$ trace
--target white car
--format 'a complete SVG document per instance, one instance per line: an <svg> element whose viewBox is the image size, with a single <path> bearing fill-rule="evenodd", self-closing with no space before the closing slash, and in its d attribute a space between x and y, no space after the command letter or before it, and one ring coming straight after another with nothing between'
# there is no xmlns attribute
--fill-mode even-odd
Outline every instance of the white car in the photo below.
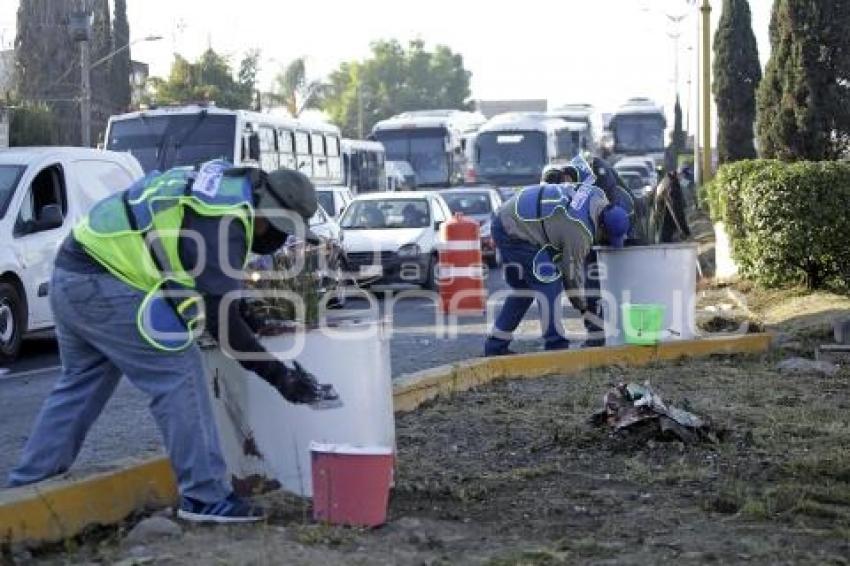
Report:
<svg viewBox="0 0 850 566"><path fill-rule="evenodd" d="M657 185L659 181L656 170L651 166L642 158L636 158L628 157L620 160L614 166L615 170L621 175L628 172L636 173L642 177L645 183L653 187Z"/></svg>
<svg viewBox="0 0 850 566"><path fill-rule="evenodd" d="M451 216L448 206L439 194L428 192L404 192L400 193L375 193L356 197L346 210L340 222L343 232L343 245L352 277L364 284L415 284L431 289L436 288L437 251L441 240L440 228Z"/></svg>
<svg viewBox="0 0 850 566"><path fill-rule="evenodd" d="M334 220L339 221L343 212L353 198L351 190L345 186L318 186L316 189L317 198L320 205Z"/></svg>
<svg viewBox="0 0 850 566"><path fill-rule="evenodd" d="M6 242L0 250L0 361L9 362L17 357L23 337L29 333L51 328L54 324L49 302L49 282L57 249L73 227L95 203L109 195L126 188L143 176L143 171L137 160L129 154L82 148L43 147L0 149L0 241Z"/></svg>
<svg viewBox="0 0 850 566"><path fill-rule="evenodd" d="M490 267L497 267L500 263L499 254L492 236L491 229L492 220L503 204L501 193L495 189L486 187L467 186L457 188L442 190L440 194L448 205L452 213L460 213L478 222L480 226L480 235L482 255L484 259Z"/></svg>

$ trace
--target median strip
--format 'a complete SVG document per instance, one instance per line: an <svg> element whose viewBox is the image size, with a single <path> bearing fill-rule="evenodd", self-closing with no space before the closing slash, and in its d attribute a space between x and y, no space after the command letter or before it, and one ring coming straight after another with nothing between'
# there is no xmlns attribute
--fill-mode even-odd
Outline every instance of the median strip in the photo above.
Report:
<svg viewBox="0 0 850 566"><path fill-rule="evenodd" d="M91 525L106 525L120 522L136 510L172 505L176 502L177 494L173 473L166 458L119 462L110 470L80 478L61 478L31 486L0 491L0 542L9 543L32 542L37 543L58 541L75 536ZM413 411L424 403L442 395L457 393L500 379L533 378L555 374L564 375L575 374L587 369L616 365L636 367L656 362L720 354L759 353L769 349L771 334L751 334L664 343L654 347L625 346L528 354L498 358L475 359L431 369L404 376L394 381L394 408L397 413Z"/></svg>

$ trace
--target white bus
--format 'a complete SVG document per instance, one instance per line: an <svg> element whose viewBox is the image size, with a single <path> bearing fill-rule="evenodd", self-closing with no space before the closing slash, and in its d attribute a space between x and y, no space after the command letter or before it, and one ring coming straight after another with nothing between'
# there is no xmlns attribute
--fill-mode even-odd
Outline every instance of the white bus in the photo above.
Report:
<svg viewBox="0 0 850 566"><path fill-rule="evenodd" d="M379 142L348 139L342 139L343 171L343 184L350 188L354 194L373 192L387 191L387 178L385 162L385 147Z"/></svg>
<svg viewBox="0 0 850 566"><path fill-rule="evenodd" d="M106 149L129 152L139 161L146 173L155 170L163 171L176 166L196 165L217 158L224 159L236 165L257 165L268 171L282 167L299 170L318 184L341 184L343 179L340 129L334 125L248 111L223 109L212 106L189 105L145 110L110 117L106 133Z"/></svg>
<svg viewBox="0 0 850 566"><path fill-rule="evenodd" d="M579 123L584 125L585 129L581 140L582 150L589 151L594 154L598 152L599 140L602 130L601 117L595 112L594 107L590 104L586 104L578 103L565 105L550 111L546 114L551 117L563 120L572 123Z"/></svg>
<svg viewBox="0 0 850 566"><path fill-rule="evenodd" d="M473 164L477 183L498 186L518 187L539 183L544 169L549 163L567 163L581 151L580 134L586 130L586 126L549 117L543 113L506 113L494 117L479 129L474 141Z"/></svg>
<svg viewBox="0 0 850 566"><path fill-rule="evenodd" d="M466 166L465 146L470 134L474 133L486 120L480 113L454 110L429 110L425 111L407 112L379 122L374 126L371 137L384 145L387 161L406 161L411 165L417 176L417 187L434 188L458 185L462 183Z"/></svg>
<svg viewBox="0 0 850 566"><path fill-rule="evenodd" d="M650 156L656 165L664 164L666 119L663 108L647 98L631 98L615 112L611 119L609 126L613 139L613 161L626 156Z"/></svg>

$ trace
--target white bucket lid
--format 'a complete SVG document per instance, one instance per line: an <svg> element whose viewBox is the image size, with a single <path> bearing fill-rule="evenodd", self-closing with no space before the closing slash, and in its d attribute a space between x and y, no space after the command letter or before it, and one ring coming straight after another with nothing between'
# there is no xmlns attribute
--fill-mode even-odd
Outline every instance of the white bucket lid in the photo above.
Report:
<svg viewBox="0 0 850 566"><path fill-rule="evenodd" d="M340 444L311 442L310 447L310 452L352 455L366 455L377 456L392 455L394 451L392 447L379 446L375 445L371 446L359 446L348 444Z"/></svg>

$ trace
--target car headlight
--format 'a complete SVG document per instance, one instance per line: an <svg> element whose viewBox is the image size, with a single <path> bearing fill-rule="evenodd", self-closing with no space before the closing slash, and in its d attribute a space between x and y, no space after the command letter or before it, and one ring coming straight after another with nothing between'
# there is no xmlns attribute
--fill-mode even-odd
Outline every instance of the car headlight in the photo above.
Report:
<svg viewBox="0 0 850 566"><path fill-rule="evenodd" d="M487 221L482 223L480 227L480 238L487 238L491 237L491 221Z"/></svg>
<svg viewBox="0 0 850 566"><path fill-rule="evenodd" d="M420 255L421 251L420 247L416 244L408 244L401 247L397 252L399 257L414 257Z"/></svg>

